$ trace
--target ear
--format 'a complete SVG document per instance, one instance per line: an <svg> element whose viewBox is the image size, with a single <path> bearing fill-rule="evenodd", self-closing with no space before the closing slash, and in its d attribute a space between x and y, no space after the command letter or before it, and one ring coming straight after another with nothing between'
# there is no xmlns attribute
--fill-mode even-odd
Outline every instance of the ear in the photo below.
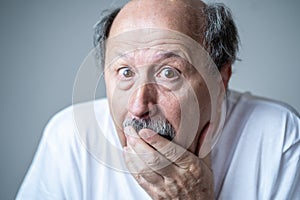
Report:
<svg viewBox="0 0 300 200"><path fill-rule="evenodd" d="M223 82L225 89L229 88L228 87L228 84L231 77L232 71L232 64L233 63L229 62L225 64L224 64L221 69L220 72Z"/></svg>

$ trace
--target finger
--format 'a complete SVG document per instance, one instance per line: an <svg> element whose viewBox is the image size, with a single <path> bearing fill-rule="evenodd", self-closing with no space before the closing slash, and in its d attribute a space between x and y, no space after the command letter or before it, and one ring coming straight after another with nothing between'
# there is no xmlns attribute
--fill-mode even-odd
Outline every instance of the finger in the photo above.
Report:
<svg viewBox="0 0 300 200"><path fill-rule="evenodd" d="M139 136L148 144L154 148L165 157L170 161L182 168L188 168L190 163L191 162L196 158L198 158L196 156L179 145L176 144L153 132L152 130L148 129L144 129L139 132Z"/></svg>
<svg viewBox="0 0 300 200"><path fill-rule="evenodd" d="M156 150L148 145L144 140L136 136L137 133L133 133L136 130L132 129L128 129L125 131L132 132L128 134L126 134L127 139L127 143L132 149L147 166L149 168L154 171L165 179L172 178L175 174L182 173L177 170L178 167L172 163L166 158ZM186 180L186 177L183 177L184 180ZM149 179L146 176L145 179ZM149 181L152 182L154 181Z"/></svg>
<svg viewBox="0 0 300 200"><path fill-rule="evenodd" d="M162 182L163 182L163 178L158 174L148 167L146 163L136 155L134 151L128 147L124 147L124 156L125 162L127 166L129 171L139 183L144 184L146 184L146 182L150 184L158 184Z"/></svg>
<svg viewBox="0 0 300 200"><path fill-rule="evenodd" d="M154 171L150 168L148 168L145 164L135 153L130 147L124 147L124 154L125 162L129 170L132 174L133 176L142 188L144 188L146 192L150 194L151 197L157 197L154 199L159 199L162 197L166 197L167 194L164 187L164 178L159 174Z"/></svg>
<svg viewBox="0 0 300 200"><path fill-rule="evenodd" d="M128 135L128 144L133 147L135 152L143 152L142 154L138 154L142 161L146 162L148 157L144 157L148 151L156 153L161 157L166 156L167 159L172 160L175 164L171 164L167 167L156 170L153 171L153 174L160 175L161 179L157 178L158 176L151 176L151 173L147 173L147 175L141 174L143 175L138 174L136 178L139 183L143 188L147 188L146 191L153 194L151 191L156 190L155 194L166 195L169 197L175 197L178 195L178 191L182 191L186 193L190 192L192 186L199 184L199 182L206 182L211 176L211 172L206 170L208 169L204 167L202 170L202 166L200 158L189 152L180 146L169 141L164 138L159 136L152 131L147 129L139 131L141 138L133 137ZM176 157L169 152L175 153L180 151L183 151L182 155L173 160ZM157 165L153 165L145 164L151 169ZM150 137L145 137L144 138L145 134L150 135ZM151 145L152 147L148 146ZM160 153L156 152L159 151Z"/></svg>
<svg viewBox="0 0 300 200"><path fill-rule="evenodd" d="M153 131L148 129L144 129L139 132L139 134L143 140L154 148L170 161L174 164L168 166L168 168L160 169L160 174L163 174L165 180L168 180L169 177L171 180L175 173L181 174L181 179L175 180L179 183L183 183L189 180L194 180L190 178L197 179L205 174L211 174L211 171L207 165L198 157L192 153L188 151L182 147L172 142L171 142L157 134L153 134Z"/></svg>
<svg viewBox="0 0 300 200"><path fill-rule="evenodd" d="M126 165L130 173L134 175L140 173L145 173L150 171L145 164L136 154L131 148L127 146L128 147L124 147L124 149L123 154Z"/></svg>
<svg viewBox="0 0 300 200"><path fill-rule="evenodd" d="M176 167L178 167L182 169L189 170L185 177L181 177L185 180L187 180L191 173L193 177L197 177L200 175L199 162L199 158L197 157L180 146L176 144L171 142L152 131L153 130L144 129L139 132L145 132L158 140L151 143L155 148L163 147L161 149L157 150L149 146L144 140L139 137L133 128L126 130L132 132L126 135L127 139L127 143L132 149L147 166L149 168L157 173L162 176L166 179L174 177L174 174L178 173L182 174L184 172ZM162 146L164 144L167 146ZM182 153L178 153L181 151ZM140 134L143 135L143 133Z"/></svg>
<svg viewBox="0 0 300 200"><path fill-rule="evenodd" d="M140 138L132 127L130 127L126 129L125 134L127 141L128 146L138 155L140 159L146 163L147 167L151 168L153 170L157 171L166 167L170 165L171 163L170 161L163 156L153 148L147 144L144 140Z"/></svg>

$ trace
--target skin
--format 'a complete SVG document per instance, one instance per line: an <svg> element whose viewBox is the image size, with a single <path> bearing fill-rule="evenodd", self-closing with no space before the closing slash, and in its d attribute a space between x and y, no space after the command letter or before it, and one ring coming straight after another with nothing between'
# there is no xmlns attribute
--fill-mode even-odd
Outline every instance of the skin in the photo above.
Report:
<svg viewBox="0 0 300 200"><path fill-rule="evenodd" d="M150 41L148 48L131 51L114 62L106 68L105 75L107 94L111 111L121 143L124 147L124 157L129 170L138 182L153 199L213 199L213 177L210 169L209 156L204 159L198 158L199 149L210 124L210 102L208 90L200 74L183 59L173 56L166 58L164 52L155 47L170 41L162 36ZM196 11L205 5L199 0L133 0L124 6L114 21L109 34L109 38L113 38L121 34L131 30L150 28L173 30L184 34L201 43L203 39L201 33L204 22L203 17ZM153 132L152 130L144 129L137 133L132 127L122 128L122 122L127 118L134 118L141 119L146 118L159 119L163 118L168 120L175 129L176 135L175 139L171 142ZM187 128L193 125L180 126L183 113L195 113L194 107L195 101L201 115L195 125L197 129L194 134ZM220 72L225 86L227 86L231 73L231 65L227 64ZM188 55L188 51L185 51L181 39L172 40L173 48L181 49L183 54ZM201 23L194 23L195 18L199 19ZM114 48L108 45L107 52ZM160 63L164 65L155 66Z"/></svg>

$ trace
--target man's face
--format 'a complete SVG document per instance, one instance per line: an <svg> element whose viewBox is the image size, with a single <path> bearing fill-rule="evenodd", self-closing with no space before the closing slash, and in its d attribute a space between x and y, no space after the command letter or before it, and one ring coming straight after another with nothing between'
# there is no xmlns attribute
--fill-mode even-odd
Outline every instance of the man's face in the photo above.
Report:
<svg viewBox="0 0 300 200"><path fill-rule="evenodd" d="M146 0L144 1L132 1L125 6L117 16L112 25L106 46L105 69L105 77L107 93L111 113L122 145L126 147L126 138L124 134L124 125L131 125L139 131L139 127L152 129L160 135L170 135L169 140L174 137L173 141L197 154L202 137L201 133L214 117L218 94L220 94L221 79L216 80L214 75L219 73L200 44L203 40L203 32L202 28L205 22L199 11L203 5L197 1L170 1Z"/></svg>
<svg viewBox="0 0 300 200"><path fill-rule="evenodd" d="M192 42L181 34L175 32L162 30L147 30L143 29L121 34L111 39L107 42L105 74L105 78L108 98L112 116L120 138L123 145L126 145L126 140L124 136L124 126L129 125L136 127L142 126L144 121L145 127L153 130L169 139L173 139L173 133L175 142L195 152L200 138L201 132L210 119L210 113L211 109L209 92L205 82L202 78L204 63L198 63L197 68L192 64L196 60L205 60L205 58L201 59L201 54L191 52L196 50L190 47Z"/></svg>

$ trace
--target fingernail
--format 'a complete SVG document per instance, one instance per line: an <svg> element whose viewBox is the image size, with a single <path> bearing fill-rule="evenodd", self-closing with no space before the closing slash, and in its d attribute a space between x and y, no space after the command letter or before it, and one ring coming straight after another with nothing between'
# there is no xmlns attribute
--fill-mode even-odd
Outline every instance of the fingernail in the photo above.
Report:
<svg viewBox="0 0 300 200"><path fill-rule="evenodd" d="M130 146L134 146L136 142L135 138L130 135L127 135L126 138L127 138L127 142Z"/></svg>
<svg viewBox="0 0 300 200"><path fill-rule="evenodd" d="M128 126L124 128L124 132L126 136L129 135L131 135L131 130L129 126Z"/></svg>
<svg viewBox="0 0 300 200"><path fill-rule="evenodd" d="M137 138L139 137L136 132L134 128L132 126L128 126L124 128L124 132L126 137L129 136Z"/></svg>

